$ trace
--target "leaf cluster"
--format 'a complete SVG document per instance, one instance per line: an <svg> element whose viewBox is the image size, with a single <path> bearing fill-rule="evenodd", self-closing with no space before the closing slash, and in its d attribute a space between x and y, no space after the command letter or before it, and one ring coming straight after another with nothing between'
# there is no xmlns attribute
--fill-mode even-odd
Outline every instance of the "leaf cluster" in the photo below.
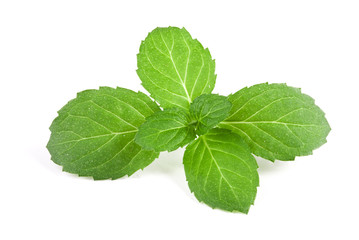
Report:
<svg viewBox="0 0 359 240"><path fill-rule="evenodd" d="M208 49L206 49L183 28L169 27L152 30L141 44L137 60L138 68L137 72L145 89L150 93L151 98L143 93L121 88L102 87L97 90L88 90L78 93L77 97L66 104L58 113L50 128L51 136L47 146L54 162L62 166L64 171L84 176L89 176L96 180L103 179L116 179L135 172L146 167L156 159L161 151L173 151L181 147L186 147L183 160L185 172L189 187L198 200L214 208L247 213L254 202L259 184L258 166L253 154L269 160L294 160L296 156L311 155L313 150L325 143L330 128L322 110L316 105L311 97L302 93L300 89L281 84L271 84L265 83L242 89L227 97L212 93L216 81L215 64Z"/></svg>

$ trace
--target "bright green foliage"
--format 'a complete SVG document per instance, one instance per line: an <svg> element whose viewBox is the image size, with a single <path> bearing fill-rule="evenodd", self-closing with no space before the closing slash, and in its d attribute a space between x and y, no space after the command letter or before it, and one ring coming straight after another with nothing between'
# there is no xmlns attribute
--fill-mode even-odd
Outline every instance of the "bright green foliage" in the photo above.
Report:
<svg viewBox="0 0 359 240"><path fill-rule="evenodd" d="M192 142L187 148L185 152L183 161L187 180L191 190L199 201L201 201L214 208L218 208L229 211L237 211L245 213L249 211L250 205L254 203L259 179L257 171L258 166L247 145L240 136L223 129L213 129L208 133L199 137L196 141Z"/></svg>
<svg viewBox="0 0 359 240"><path fill-rule="evenodd" d="M145 123L141 125L137 134L134 141L145 149L153 150L158 151L172 151L187 144L191 141L196 137L194 126L190 124L190 119L187 113L181 109L173 108L163 110L155 113L146 119Z"/></svg>
<svg viewBox="0 0 359 240"><path fill-rule="evenodd" d="M150 164L158 156L160 151L171 151L189 144L186 148L183 161L186 176L190 189L199 200L214 208L246 213L254 202L259 184L256 161L252 154L271 160L292 160L296 157L311 154L313 150L325 143L330 127L321 109L316 105L311 97L301 93L300 89L289 87L284 84L260 84L243 89L228 97L212 94L216 79L215 64L208 49L206 49L183 28L169 27L153 29L141 44L137 57L138 73L144 87L161 106L163 110L145 94L121 88L102 87L98 90L88 90L80 93L63 107L50 127L51 136L47 147L54 162L62 166L64 171L98 179L116 179L126 175L130 175Z"/></svg>
<svg viewBox="0 0 359 240"><path fill-rule="evenodd" d="M134 142L134 138L139 126L145 121L145 118L160 110L158 106L145 95L139 92L137 93L126 89L120 88L115 89L106 87L103 87L98 90L88 90L78 93L77 98L72 100L59 111L59 115L53 122L50 128L52 133L47 147L51 155L54 162L62 166L64 171L77 174L81 176L91 176L95 179L115 179L127 175L131 175L138 170L142 169L148 165L158 156L158 152L144 150Z"/></svg>
<svg viewBox="0 0 359 240"><path fill-rule="evenodd" d="M190 106L190 111L191 117L197 121L196 128L196 134L200 135L204 134L214 127L219 123L225 119L228 115L232 105L227 99L227 97L214 94L203 94L195 99Z"/></svg>
<svg viewBox="0 0 359 240"><path fill-rule="evenodd" d="M249 88L245 88L230 96L229 99L233 105L230 115L220 126L231 130L243 137L250 147L255 155L274 161L275 159L282 160L294 160L295 156L300 156L312 154L312 150L316 149L326 142L326 138L330 130L330 127L321 109L315 105L314 100L310 97L301 93L300 89L289 87L284 84L269 84L265 83L256 85Z"/></svg>
<svg viewBox="0 0 359 240"><path fill-rule="evenodd" d="M140 51L137 56L138 74L142 82L142 84L155 100L159 102L163 108L167 108L176 107L188 110L190 103L197 97L205 93L211 93L214 87L216 78L215 71L215 63L210 54L209 49L204 49L200 42L192 38L188 32L183 28L169 27L167 28L157 28L150 33L142 43L140 47Z"/></svg>

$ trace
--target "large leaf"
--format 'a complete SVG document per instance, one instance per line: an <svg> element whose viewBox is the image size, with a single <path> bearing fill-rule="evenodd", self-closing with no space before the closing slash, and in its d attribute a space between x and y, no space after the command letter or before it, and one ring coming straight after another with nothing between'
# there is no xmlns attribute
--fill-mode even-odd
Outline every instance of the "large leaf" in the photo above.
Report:
<svg viewBox="0 0 359 240"><path fill-rule="evenodd" d="M137 55L138 75L142 81L142 84L155 100L158 101L163 108L179 107L188 110L190 103L198 96L204 93L211 93L214 87L216 78L215 71L215 63L212 59L208 49L204 49L200 42L192 38L188 32L183 28L170 27L166 28L157 28L148 34L148 35L141 45L139 54Z"/></svg>
<svg viewBox="0 0 359 240"><path fill-rule="evenodd" d="M144 150L134 142L134 138L139 126L144 122L146 117L161 109L145 95L121 88L114 89L106 87L103 87L98 90L89 90L78 93L77 98L72 100L59 111L59 115L53 122L50 128L52 133L47 147L51 155L54 162L62 166L64 171L77 174L81 176L91 176L95 179L115 179L126 175L130 175L148 165L158 156L157 152Z"/></svg>
<svg viewBox="0 0 359 240"><path fill-rule="evenodd" d="M284 84L269 84L265 83L256 85L249 88L245 88L230 96L229 99L233 104L229 117L219 126L232 130L244 138L251 148L254 154L273 161L276 159L281 160L294 160L295 156L300 156L312 154L312 150L317 148L326 142L326 138L330 130L330 127L322 110L316 105L311 97L301 93L300 89L289 87Z"/></svg>
<svg viewBox="0 0 359 240"><path fill-rule="evenodd" d="M191 190L199 201L201 201L214 208L218 208L229 211L239 211L247 214L251 204L254 202L259 181L257 170L258 166L254 158L251 154L248 146L238 135L223 129L213 129L208 133L201 136L189 145L185 152L183 161L187 180Z"/></svg>
<svg viewBox="0 0 359 240"><path fill-rule="evenodd" d="M196 138L195 129L190 123L190 118L186 112L175 108L167 109L155 113L146 119L145 123L141 125L137 134L136 133L135 141L141 146L145 149L152 149L156 151L172 151L176 149L185 145L191 141Z"/></svg>
<svg viewBox="0 0 359 240"><path fill-rule="evenodd" d="M196 129L196 133L200 135L204 134L214 127L226 118L227 118L232 105L227 99L227 97L214 94L203 94L195 99L190 106L190 112L192 119L197 120Z"/></svg>

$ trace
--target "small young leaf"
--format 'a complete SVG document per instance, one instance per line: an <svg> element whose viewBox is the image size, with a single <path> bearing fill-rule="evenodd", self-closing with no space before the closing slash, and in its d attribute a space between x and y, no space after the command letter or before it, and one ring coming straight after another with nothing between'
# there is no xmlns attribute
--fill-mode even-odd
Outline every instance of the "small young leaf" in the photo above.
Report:
<svg viewBox="0 0 359 240"><path fill-rule="evenodd" d="M139 126L145 121L145 118L160 110L158 106L144 94L139 92L137 93L126 89L120 88L115 89L107 87L102 87L98 90L88 90L78 93L77 98L70 101L59 111L59 115L53 122L50 128L51 132L51 136L47 146L54 162L62 166L64 171L77 174L80 176L92 176L95 180L100 179L116 179L126 175L130 176L139 169L142 169L148 165L158 156L157 152L144 150L134 142L134 138Z"/></svg>
<svg viewBox="0 0 359 240"><path fill-rule="evenodd" d="M198 96L204 93L211 93L214 87L216 78L215 72L215 63L211 56L209 51L202 46L197 40L192 38L188 32L183 28L169 27L167 28L157 28L148 34L146 38L142 43L140 47L140 51L137 57L138 73L143 85L153 98L160 103L161 107L166 108L176 107L188 110L190 103Z"/></svg>
<svg viewBox="0 0 359 240"><path fill-rule="evenodd" d="M172 151L187 144L191 141L196 138L194 126L190 125L190 120L188 114L180 109L174 108L170 108L163 111L156 112L151 116L147 118L145 122L141 125L137 134L135 138L136 143L143 147L144 149L148 149L158 151Z"/></svg>
<svg viewBox="0 0 359 240"><path fill-rule="evenodd" d="M232 105L227 99L227 97L214 94L203 94L195 99L190 106L190 113L191 117L197 121L196 133L199 135L203 135L222 121L227 118Z"/></svg>
<svg viewBox="0 0 359 240"><path fill-rule="evenodd" d="M244 213L248 213L250 206L254 201L259 183L259 179L257 171L258 167L256 161L250 152L248 145L236 134L224 129L213 129L206 134L201 136L189 145L186 149L183 162L188 183L191 190L199 201L201 201L214 208L218 208L229 211L239 211Z"/></svg>
<svg viewBox="0 0 359 240"><path fill-rule="evenodd" d="M251 148L253 153L258 156L274 161L275 159L282 160L293 160L297 156L302 156L312 154L312 150L316 149L326 142L326 137L330 131L330 127L322 110L316 105L311 97L301 93L300 89L289 87L284 84L269 84L268 83L255 85L249 88L245 88L230 96L229 99L233 104L229 117L218 126L229 129L243 137Z"/></svg>

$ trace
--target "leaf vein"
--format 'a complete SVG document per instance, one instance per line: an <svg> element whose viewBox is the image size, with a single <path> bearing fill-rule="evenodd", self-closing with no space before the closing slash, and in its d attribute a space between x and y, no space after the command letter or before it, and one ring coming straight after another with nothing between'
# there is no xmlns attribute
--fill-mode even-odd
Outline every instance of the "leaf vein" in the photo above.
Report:
<svg viewBox="0 0 359 240"><path fill-rule="evenodd" d="M89 102L93 103L95 105L114 116L122 121L128 125L134 128L135 129L137 129L137 127L136 127L130 123L123 119L118 115L114 113L113 112L108 110L96 103L92 100L89 100Z"/></svg>
<svg viewBox="0 0 359 240"><path fill-rule="evenodd" d="M276 100L269 103L260 109L244 120L242 121L246 121L255 116L259 113L263 111L265 109L269 107L273 104L282 100L288 99L292 99L296 97L284 97L282 98L276 99Z"/></svg>

